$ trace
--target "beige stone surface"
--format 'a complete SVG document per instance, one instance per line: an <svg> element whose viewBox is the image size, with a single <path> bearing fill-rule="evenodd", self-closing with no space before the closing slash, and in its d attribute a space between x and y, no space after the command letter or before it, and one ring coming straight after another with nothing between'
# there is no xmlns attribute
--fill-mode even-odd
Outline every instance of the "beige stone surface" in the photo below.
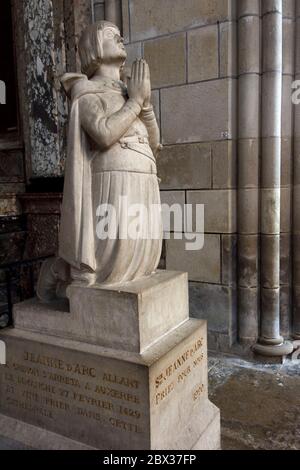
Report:
<svg viewBox="0 0 300 470"><path fill-rule="evenodd" d="M281 186L287 186L291 184L292 180L292 139L290 138L282 138L281 141Z"/></svg>
<svg viewBox="0 0 300 470"><path fill-rule="evenodd" d="M293 18L293 16L295 13L295 5L297 4L297 0L283 0L282 3L282 9L283 17L288 18Z"/></svg>
<svg viewBox="0 0 300 470"><path fill-rule="evenodd" d="M292 278L292 274L291 270L292 264L292 243L291 233L281 233L280 236L280 284L281 286L285 285L290 287Z"/></svg>
<svg viewBox="0 0 300 470"><path fill-rule="evenodd" d="M222 79L161 90L161 102L162 114L161 119L163 143L169 144L218 140L229 139L234 138L236 133L234 115L235 117L235 80L229 79Z"/></svg>
<svg viewBox="0 0 300 470"><path fill-rule="evenodd" d="M236 285L237 251L237 237L235 234L231 235L224 234L221 236L221 240L222 254L221 252L222 260L222 284L225 285L235 286Z"/></svg>
<svg viewBox="0 0 300 470"><path fill-rule="evenodd" d="M285 188L281 188L280 199L280 232L285 233L291 232L291 190L290 186Z"/></svg>
<svg viewBox="0 0 300 470"><path fill-rule="evenodd" d="M257 287L238 287L239 313L239 328L240 334L243 339L243 341L248 342L251 344L257 340L258 334L258 320L260 308L260 289Z"/></svg>
<svg viewBox="0 0 300 470"><path fill-rule="evenodd" d="M294 263L293 268L293 272L295 279L299 279L300 277L300 254L298 250L295 250L294 253L294 260L293 258ZM298 233L293 233L292 241L294 246L297 246L300 242L300 234Z"/></svg>
<svg viewBox="0 0 300 470"><path fill-rule="evenodd" d="M41 332L61 337L84 341L108 347L131 351L142 351L170 330L188 319L188 290L186 273L170 272L162 270L151 276L122 285L102 287L98 285L88 286L74 283L68 287L67 293L70 303L69 311L65 302L53 302L49 304L44 304L35 299L30 299L15 305L14 310L14 323L16 327L31 331Z"/></svg>
<svg viewBox="0 0 300 470"><path fill-rule="evenodd" d="M257 288L258 252L259 208L260 155L260 138L261 128L260 115L261 111L260 84L261 52L261 27L260 12L261 2L257 0L242 0L237 2L238 14L238 71L239 75L238 123L238 185L237 200L238 238L237 263L238 293L237 297L238 307L238 341L245 344L250 344L257 338L257 310L259 302Z"/></svg>
<svg viewBox="0 0 300 470"><path fill-rule="evenodd" d="M151 73L151 82L154 89L162 86L182 84L186 82L186 37L184 33L176 35L152 40L144 42L144 56L150 67Z"/></svg>
<svg viewBox="0 0 300 470"><path fill-rule="evenodd" d="M202 190L200 191L187 191L187 203L192 205L199 204L204 204L204 231L211 233L231 233L236 232L236 190ZM193 232L195 229L195 225L193 225ZM193 210L193 214L196 214L195 210Z"/></svg>
<svg viewBox="0 0 300 470"><path fill-rule="evenodd" d="M122 27L123 25L122 31L122 35L124 39L125 44L126 44L131 41L130 40L130 28L129 9L129 0L121 0L122 16Z"/></svg>
<svg viewBox="0 0 300 470"><path fill-rule="evenodd" d="M232 4L232 0L199 0L166 0L147 0L146 4L140 0L130 0L131 32L133 41L150 38L187 29L193 27L217 23L217 21L224 21L233 17L235 12Z"/></svg>
<svg viewBox="0 0 300 470"><path fill-rule="evenodd" d="M261 203L264 210L264 215L261 219L261 233L268 234L276 234L280 233L280 188L275 189L261 189Z"/></svg>
<svg viewBox="0 0 300 470"><path fill-rule="evenodd" d="M280 235L267 235L263 234L261 237L261 263L263 267L261 271L261 286L268 289L278 288L280 284Z"/></svg>
<svg viewBox="0 0 300 470"><path fill-rule="evenodd" d="M263 157L261 163L261 171L263 175L263 181L260 185L264 188L275 188L280 186L280 176L281 165L279 164L280 160L281 144L281 137L266 137L261 140L261 145L262 153Z"/></svg>
<svg viewBox="0 0 300 470"><path fill-rule="evenodd" d="M282 82L282 76L280 72L266 72L263 77L262 84L262 98L263 108L265 115L270 116L274 116L274 119L262 119L262 138L271 136L276 137L280 137L281 133L281 100L278 99L281 98L281 94L278 92L276 101L274 98L274 90L281 90Z"/></svg>
<svg viewBox="0 0 300 470"><path fill-rule="evenodd" d="M281 285L280 294L280 334L284 337L290 337L291 331L292 330L291 326L292 304L292 289L290 285Z"/></svg>
<svg viewBox="0 0 300 470"><path fill-rule="evenodd" d="M142 43L135 43L131 44L127 44L126 47L127 56L126 59L126 67L131 67L132 64L136 58L141 58L142 56Z"/></svg>
<svg viewBox="0 0 300 470"><path fill-rule="evenodd" d="M260 71L260 18L256 16L246 16L241 18L238 23L238 35L239 39L238 54L239 74L255 73L258 74Z"/></svg>
<svg viewBox="0 0 300 470"><path fill-rule="evenodd" d="M216 189L223 189L236 188L237 182L236 178L237 166L236 141L228 140L230 141L226 141L214 142L212 144L213 188Z"/></svg>
<svg viewBox="0 0 300 470"><path fill-rule="evenodd" d="M240 139L238 143L238 154L244 159L238 166L238 181L239 187L244 189L249 188L258 188L259 184L260 158L260 139Z"/></svg>
<svg viewBox="0 0 300 470"><path fill-rule="evenodd" d="M160 188L163 189L199 189L211 187L211 148L210 144L188 144L164 146L158 157L157 162L158 174L161 179Z"/></svg>
<svg viewBox="0 0 300 470"><path fill-rule="evenodd" d="M220 426L220 420L219 411L216 407L215 412L215 416L211 422L206 429L205 435L204 433L191 450L200 450L204 449L209 450L221 450L221 443L219 430Z"/></svg>
<svg viewBox="0 0 300 470"><path fill-rule="evenodd" d="M283 73L288 74L294 74L294 60L295 48L294 50L295 42L295 23L293 19L283 19Z"/></svg>
<svg viewBox="0 0 300 470"><path fill-rule="evenodd" d="M295 73L299 74L300 72L300 49L298 45L299 44L300 34L300 18L299 16L296 20L296 35L295 42L296 46L295 55ZM299 6L298 7L299 9Z"/></svg>
<svg viewBox="0 0 300 470"><path fill-rule="evenodd" d="M58 448L65 448L65 437L99 449L191 449L202 438L202 449L210 444L205 439L206 428L213 426L214 431L219 433L218 425L212 423L218 418L218 410L207 399L207 365L206 322L193 319L166 337L142 355L126 353L68 340L61 340L50 336L27 332L16 329L1 334L1 339L7 343L7 366L0 368L0 381L2 393L0 397L0 412L18 420L19 435L22 434L22 422L41 427L63 438ZM55 438L47 448L56 447ZM219 438L210 436L215 443ZM43 447L42 443L37 440L38 447ZM41 432L41 440L46 435Z"/></svg>
<svg viewBox="0 0 300 470"><path fill-rule="evenodd" d="M166 265L167 269L172 269L176 270L181 269L188 272L189 280L216 283L220 283L220 274L221 270L220 257L220 236L213 234L205 234L204 239L204 245L202 249L193 251L194 250L187 251L185 248L186 239L178 240L172 238L166 241Z"/></svg>
<svg viewBox="0 0 300 470"><path fill-rule="evenodd" d="M256 74L246 74L239 77L239 107L240 111L239 118L239 136L241 139L258 138L260 135L260 122L259 118L260 108L260 102L259 98L260 94L260 77Z"/></svg>
<svg viewBox="0 0 300 470"><path fill-rule="evenodd" d="M294 207L300 207L300 185L298 184L296 185L295 185L293 189ZM294 216L293 221L294 226L293 228L295 233L299 234L300 230L300 218Z"/></svg>
<svg viewBox="0 0 300 470"><path fill-rule="evenodd" d="M259 236L255 234L239 234L238 246L239 248L239 254L238 273L239 285L240 287L249 288L257 287L258 283L259 261L258 256Z"/></svg>
<svg viewBox="0 0 300 470"><path fill-rule="evenodd" d="M94 3L94 17L95 21L105 20L105 2L103 1L98 1L96 0Z"/></svg>
<svg viewBox="0 0 300 470"><path fill-rule="evenodd" d="M237 317L236 306L236 289L234 288L225 286L200 282L190 282L190 310L193 317L207 320L209 333L215 332L219 335L226 335L228 340L233 335L236 328Z"/></svg>
<svg viewBox="0 0 300 470"><path fill-rule="evenodd" d="M90 450L96 450L96 448L90 446L61 435L31 424L29 424L14 418L0 414L0 420L1 438L11 439L17 443L19 443L29 448L25 450L68 450L72 451L77 450L83 451ZM17 450L22 448L18 446Z"/></svg>
<svg viewBox="0 0 300 470"><path fill-rule="evenodd" d="M217 78L219 71L218 31L218 25L213 25L191 30L188 33L188 81L193 82Z"/></svg>
<svg viewBox="0 0 300 470"><path fill-rule="evenodd" d="M225 22L219 24L220 38L220 48L219 52L220 68L220 77L236 76L237 72L237 29L236 22Z"/></svg>
<svg viewBox="0 0 300 470"><path fill-rule="evenodd" d="M239 189L237 195L237 199L239 223L239 232L243 234L257 234L259 227L259 219L258 215L259 205L259 190L254 188L252 189Z"/></svg>
<svg viewBox="0 0 300 470"><path fill-rule="evenodd" d="M151 102L153 106L154 111L157 121L159 127L160 124L160 101L159 90L152 90L151 95Z"/></svg>
<svg viewBox="0 0 300 470"><path fill-rule="evenodd" d="M194 439L194 446L199 437L197 437L200 422L202 430L204 423L210 424L215 416L215 407L208 404L207 399L207 367L203 351L207 348L206 339L203 330L199 330L189 338L187 345L181 344L176 348L179 353L175 353L173 349L151 367L149 381L153 385L150 389L151 429L151 448L169 449L173 448L177 449L190 447L190 443ZM191 359L185 362L185 366L177 373L174 368L174 354L179 356L182 349L189 349ZM202 343L200 354L190 353L197 340ZM169 409L173 410L170 417ZM188 389L184 383L189 383ZM200 410L198 404L202 405Z"/></svg>
<svg viewBox="0 0 300 470"><path fill-rule="evenodd" d="M260 339L253 350L259 354L273 356L285 356L288 352L289 346L282 344L283 339L280 335L280 245L279 241L280 227L280 194L281 144L280 140L282 128L281 114L283 110L282 105L282 76L283 54L282 33L283 27L281 11L283 2L274 1L262 2L262 42L263 46L262 55L262 131L263 143L262 147L261 196L260 214L261 224L261 251L262 255L261 268L261 300ZM273 348L272 344L281 345Z"/></svg>
<svg viewBox="0 0 300 470"><path fill-rule="evenodd" d="M271 14L264 14L262 22L264 47L262 67L263 68L263 72L280 71L282 64L282 30L281 32L282 24L282 20L280 16L273 11ZM266 6L266 13L268 9L268 4L274 6L274 10L278 7L279 3L275 4L275 2L263 2L262 4L263 10Z"/></svg>
<svg viewBox="0 0 300 470"><path fill-rule="evenodd" d="M238 0L238 17L249 15L259 15L260 13L260 0Z"/></svg>
<svg viewBox="0 0 300 470"><path fill-rule="evenodd" d="M293 133L293 116L294 106L291 99L292 87L292 83L294 79L294 76L285 75L282 79L282 128L281 126L282 132L282 137L292 137Z"/></svg>
<svg viewBox="0 0 300 470"><path fill-rule="evenodd" d="M182 232L184 229L184 213L185 195L185 191L161 191L162 216L163 218L163 227L165 232ZM178 206L180 206L180 210L176 211ZM173 213L172 217L169 215ZM174 213L172 212L174 208Z"/></svg>

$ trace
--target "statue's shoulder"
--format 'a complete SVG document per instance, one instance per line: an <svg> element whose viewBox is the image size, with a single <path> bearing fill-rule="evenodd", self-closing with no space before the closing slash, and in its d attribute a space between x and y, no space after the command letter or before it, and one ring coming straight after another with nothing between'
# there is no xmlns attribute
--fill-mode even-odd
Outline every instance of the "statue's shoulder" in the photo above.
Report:
<svg viewBox="0 0 300 470"><path fill-rule="evenodd" d="M76 73L65 73L60 79L63 87L68 97L73 101L80 98L82 96L90 94L102 93L104 90L100 83L96 83L88 79L87 75Z"/></svg>

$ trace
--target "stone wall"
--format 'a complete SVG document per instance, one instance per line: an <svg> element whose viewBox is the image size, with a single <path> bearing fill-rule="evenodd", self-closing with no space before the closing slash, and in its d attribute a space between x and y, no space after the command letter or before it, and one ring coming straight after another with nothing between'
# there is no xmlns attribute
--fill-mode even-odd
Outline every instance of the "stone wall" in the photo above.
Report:
<svg viewBox="0 0 300 470"><path fill-rule="evenodd" d="M292 83L294 79L295 69L295 21L296 17L295 10L295 5L299 2L292 0L287 0L283 2L283 48L282 93L282 120L281 131L282 135L281 146L281 203L280 268L280 298L281 334L287 337L292 331L292 245L291 241L292 229L292 202L293 182L292 177L294 149L293 142L293 135L294 107L291 99Z"/></svg>
<svg viewBox="0 0 300 470"><path fill-rule="evenodd" d="M193 316L207 319L210 333L210 343L212 347L228 348L236 338L236 282L235 275L236 237L236 42L236 20L234 2L230 0L122 0L123 33L128 53L127 65L137 56L144 56L150 66L153 91L152 99L160 125L163 147L158 162L158 170L161 180L161 202L176 203L205 204L205 241L203 249L195 251L185 251L185 239L177 240L171 233L171 239L165 241L165 268L189 272L190 288L190 309Z"/></svg>
<svg viewBox="0 0 300 470"><path fill-rule="evenodd" d="M299 114L290 99L292 81L299 76L299 48L300 2L294 0L270 1L282 16L282 69L281 130L279 140L281 148L280 203L276 206L280 211L280 243L275 258L260 225L265 220L261 208L269 205L262 198L265 188L262 184L262 160L267 161L268 155L262 151L263 138L272 140L273 134L263 135L262 117L268 114L262 108L261 86L266 79L262 58L274 52L274 43L263 42L262 24L267 14L261 11L265 0L152 0L13 0L18 64L18 76L22 131L25 144L25 173L22 166L22 142L14 149L0 149L0 167L5 195L0 197L2 213L15 232L16 241L10 244L10 237L5 232L3 246L13 246L22 256L24 239L24 226L20 223L15 231L15 220L21 220L22 210L15 193L24 191L24 182L36 177L55 177L64 175L66 100L62 94L58 79L60 72L80 70L77 47L78 38L85 25L91 21L106 19L120 24L128 53L128 68L136 57L144 56L150 65L153 91L152 99L160 126L163 149L158 160L162 203L205 204L205 242L202 250L186 251L184 238L179 240L173 232L165 242L161 267L189 272L190 284L190 311L193 316L208 319L210 347L228 351L236 339L255 342L260 329L261 286L269 281L268 276L280 279L280 328L283 335L288 338L292 330L292 310L300 326L299 224L297 214L299 203ZM38 208L35 202L32 220L44 213L47 196L57 232L58 222L59 194L54 201L46 194ZM273 169L276 152L270 152L270 165L263 169L266 178ZM21 198L22 206L32 209L32 196ZM33 231L31 241L40 235ZM279 291L279 284L272 287Z"/></svg>

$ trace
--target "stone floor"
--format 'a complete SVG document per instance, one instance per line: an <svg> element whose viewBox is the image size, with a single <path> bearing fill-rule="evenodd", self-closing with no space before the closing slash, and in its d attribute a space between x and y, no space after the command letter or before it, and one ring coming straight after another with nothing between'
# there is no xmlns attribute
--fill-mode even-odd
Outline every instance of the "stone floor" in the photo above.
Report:
<svg viewBox="0 0 300 470"><path fill-rule="evenodd" d="M210 355L209 362L209 388L211 400L221 409L222 424L222 449L243 449L247 450L256 449L300 449L300 361L293 363L287 360L284 365L261 365L235 357ZM0 437L0 450L25 449L19 443Z"/></svg>
<svg viewBox="0 0 300 470"><path fill-rule="evenodd" d="M221 409L222 449L243 449L247 450L258 449L275 450L300 449L300 361L293 362L287 361L282 365L263 365L227 356L215 356L209 358L209 385L210 399Z"/></svg>

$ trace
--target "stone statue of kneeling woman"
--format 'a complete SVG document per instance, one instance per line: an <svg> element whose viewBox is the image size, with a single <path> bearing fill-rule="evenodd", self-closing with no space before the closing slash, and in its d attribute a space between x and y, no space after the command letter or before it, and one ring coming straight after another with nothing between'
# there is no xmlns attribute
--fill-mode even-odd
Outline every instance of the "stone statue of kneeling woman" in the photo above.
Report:
<svg viewBox="0 0 300 470"><path fill-rule="evenodd" d="M162 224L156 162L156 155L160 148L158 127L151 102L151 89L149 68L144 59L137 59L132 65L131 76L127 86L120 80L120 73L126 58L126 51L118 28L110 22L102 21L87 27L78 43L83 74L67 73L62 78L63 86L71 101L68 141L68 151L65 172L65 179L59 238L59 259L69 267L71 281L93 284L114 284L128 282L155 272L160 259L162 240ZM138 205L144 208L139 218L139 231L137 236L128 236L128 226L131 221L128 209ZM112 207L116 216L107 231L98 229L107 207ZM38 295L42 300L47 300L42 275L39 280ZM57 271L54 277L59 278Z"/></svg>

